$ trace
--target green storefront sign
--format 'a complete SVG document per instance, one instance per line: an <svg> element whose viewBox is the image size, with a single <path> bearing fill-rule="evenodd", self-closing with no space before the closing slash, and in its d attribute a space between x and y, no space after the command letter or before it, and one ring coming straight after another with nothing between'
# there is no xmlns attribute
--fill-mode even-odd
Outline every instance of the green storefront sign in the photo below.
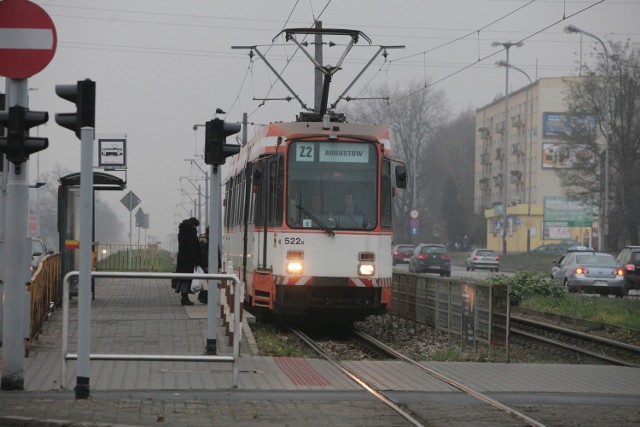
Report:
<svg viewBox="0 0 640 427"><path fill-rule="evenodd" d="M576 227L591 227L593 222L593 214L591 206L586 205L575 201L571 201L562 196L546 196L544 199L544 220L545 226L553 222L555 226Z"/></svg>

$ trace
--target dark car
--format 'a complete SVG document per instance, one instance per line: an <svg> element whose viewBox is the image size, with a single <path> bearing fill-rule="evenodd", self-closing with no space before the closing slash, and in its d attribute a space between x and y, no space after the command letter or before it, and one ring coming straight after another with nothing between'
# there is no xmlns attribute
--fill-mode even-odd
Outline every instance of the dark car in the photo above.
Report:
<svg viewBox="0 0 640 427"><path fill-rule="evenodd" d="M409 262L409 272L419 273L424 272L438 273L443 277L451 277L451 259L445 246L440 244L423 244L418 245L411 256Z"/></svg>
<svg viewBox="0 0 640 427"><path fill-rule="evenodd" d="M393 265L404 263L409 263L409 260L415 248L415 245L405 244L394 245L392 252L393 261Z"/></svg>
<svg viewBox="0 0 640 427"><path fill-rule="evenodd" d="M563 243L553 243L551 244L546 244L536 247L532 252L539 253L550 253L565 254L572 245Z"/></svg>
<svg viewBox="0 0 640 427"><path fill-rule="evenodd" d="M34 238L32 240L32 249L31 272L33 273L36 271L39 264L46 255L54 253L46 247L46 246L43 240Z"/></svg>
<svg viewBox="0 0 640 427"><path fill-rule="evenodd" d="M617 266L624 271L624 295L628 295L629 289L640 289L640 246L626 246L616 258Z"/></svg>

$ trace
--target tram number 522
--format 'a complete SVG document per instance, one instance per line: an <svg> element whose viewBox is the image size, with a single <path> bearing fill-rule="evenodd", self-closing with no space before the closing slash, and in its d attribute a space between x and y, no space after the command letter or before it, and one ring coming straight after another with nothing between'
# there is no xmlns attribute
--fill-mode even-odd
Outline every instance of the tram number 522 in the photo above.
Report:
<svg viewBox="0 0 640 427"><path fill-rule="evenodd" d="M296 245L300 245L304 244L304 242L301 238L297 237L285 237L284 240L284 244Z"/></svg>

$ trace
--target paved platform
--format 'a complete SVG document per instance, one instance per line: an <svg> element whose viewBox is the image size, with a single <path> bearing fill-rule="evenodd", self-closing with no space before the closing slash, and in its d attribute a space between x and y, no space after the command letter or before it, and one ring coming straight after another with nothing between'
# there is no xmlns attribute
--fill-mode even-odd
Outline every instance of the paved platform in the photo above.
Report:
<svg viewBox="0 0 640 427"><path fill-rule="evenodd" d="M323 360L259 356L247 326L242 338L237 389L232 387L231 365L227 363L161 361L91 361L90 400L75 400L76 362L67 363L66 390L60 390L62 310L57 310L46 323L41 334L33 344L26 362L25 391L0 392L0 425L72 425L83 422L87 425L188 425L408 425L405 421L372 397L338 369ZM640 425L640 369L609 366L425 362L424 366L481 392L521 406L534 405L534 411L549 420L563 420L562 425L596 425L603 415L609 416L607 425ZM197 303L192 306L182 306L167 280L141 279L97 279L96 298L92 303L92 353L203 355L206 342L207 306ZM485 416L460 416L460 411L483 412L482 403L467 396L425 372L397 361L359 361L344 363L364 375L368 382L386 393L400 397L415 413L422 413L430 425L523 425L508 417L490 412ZM218 355L232 355L231 346L222 322L218 319L217 339ZM70 331L69 352L75 352L76 340L77 298L70 303ZM442 409L453 404L451 411Z"/></svg>

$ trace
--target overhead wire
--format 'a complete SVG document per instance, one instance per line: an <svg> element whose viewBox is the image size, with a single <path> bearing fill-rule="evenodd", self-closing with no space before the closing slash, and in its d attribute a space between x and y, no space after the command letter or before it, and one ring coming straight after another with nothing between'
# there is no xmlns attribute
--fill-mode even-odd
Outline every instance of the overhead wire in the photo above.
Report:
<svg viewBox="0 0 640 427"><path fill-rule="evenodd" d="M293 57L298 52L300 48L296 47L292 56L292 58L288 59L286 63L280 72L280 74L284 73L284 72L290 64ZM322 16L332 1L333 0L328 0L324 7L319 14L317 18L314 17L314 24ZM275 86L277 80L271 84L265 96L267 98ZM260 108L262 104L261 104L253 110L248 116L250 117ZM282 28L283 30L286 26L288 21L291 16L291 13ZM306 39L306 35L303 40ZM296 4L297 6L297 1Z"/></svg>
<svg viewBox="0 0 640 427"><path fill-rule="evenodd" d="M375 112L379 112L420 92L427 89L468 69L487 59L492 57L505 50L505 48L503 48L479 59L477 62L471 63L443 77L432 82L426 86L415 90L408 94L389 103ZM514 43L521 43L535 36L569 18L576 16L581 13L594 7L605 1L603 0L598 1L569 15L565 15L560 19L519 40Z"/></svg>
<svg viewBox="0 0 640 427"><path fill-rule="evenodd" d="M484 57L480 56L480 33L500 21L537 1L544 4L545 0L531 0L512 11L486 24L479 28L434 47L423 51L392 60L384 61L372 78L367 81L358 92L359 96L375 79L382 72L388 73L392 64L398 66L407 66L407 60L419 55L423 55L422 67L425 65L426 54L450 45L458 41L464 40L472 35L476 35L478 42L478 58L476 62L467 64L455 71L431 83L423 89L443 81L458 74L463 71L477 65L496 53ZM91 46L98 46L102 50L137 52L157 54L165 54L183 56L205 56L240 57L236 54L220 52L211 52L200 50L173 49L107 44L88 44L69 42L61 42L60 44L65 47L79 49L91 49ZM55 4L39 3L44 6L84 10L95 10L105 12L130 13L143 15L214 19L265 22L264 19L255 20L244 18L217 17L188 14L182 14L116 9L98 8L78 6L70 6ZM117 22L128 22L170 25L179 25L199 27L213 27L209 25L197 25L161 22L142 20L126 20L118 17ZM605 1L601 0L570 15L566 16L566 10L563 14L563 20L576 15ZM114 19L91 17L81 17L65 15L58 15L63 17L114 21ZM332 2L328 0L318 17L312 12L313 20L318 20ZM543 29L521 39L526 40L557 24L560 20L548 26ZM297 0L287 18L283 27L287 25L299 3ZM295 56L297 49L291 57L287 59L287 64L283 67L282 72L286 69ZM271 82L267 96L271 92L278 80ZM237 98L244 86L247 74L245 73ZM634 2L626 2L622 1L614 2L608 1L608 3L625 4L634 4ZM272 43L267 50L271 49L276 43ZM376 26L376 28L386 28L383 26ZM271 31L266 28L260 31ZM225 27L237 29L239 27ZM256 108L251 114L256 113ZM252 31L257 30L253 26ZM232 107L236 103L235 98ZM429 65L434 66L434 62Z"/></svg>
<svg viewBox="0 0 640 427"><path fill-rule="evenodd" d="M477 29L462 36L456 38L434 47L421 52L409 55L393 60L393 62L396 62L434 51L464 39L481 31L503 20L517 12L521 10L535 2L537 0L530 0L530 1L506 14Z"/></svg>
<svg viewBox="0 0 640 427"><path fill-rule="evenodd" d="M471 35L478 33L478 61L480 61L479 46L479 32L492 26L535 2L537 0L531 0L524 4L475 30L472 31L464 35L448 41L439 45L421 52L404 56L394 60L385 61L374 75L358 92L356 96L357 98L365 90L383 69L386 64L386 71L387 73L392 64L412 58L423 54L423 67L425 76L425 84L423 89L426 89L428 86L426 74L426 54L465 39Z"/></svg>

